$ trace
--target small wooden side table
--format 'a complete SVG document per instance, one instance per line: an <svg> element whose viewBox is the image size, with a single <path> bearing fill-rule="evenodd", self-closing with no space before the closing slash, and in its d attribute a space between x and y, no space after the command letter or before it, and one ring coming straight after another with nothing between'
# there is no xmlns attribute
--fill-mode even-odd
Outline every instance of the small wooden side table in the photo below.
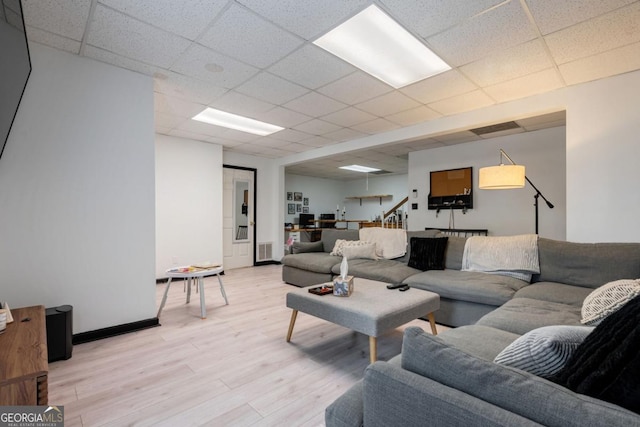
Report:
<svg viewBox="0 0 640 427"><path fill-rule="evenodd" d="M206 319L206 310L204 290L204 277L213 276L217 276L221 293L225 301L225 304L228 305L228 300L226 294L220 275L224 270L222 266L207 268L201 268L190 266L180 267L167 270L166 272L168 279L162 301L158 311L157 316L159 318L162 310L166 302L167 296L173 278L180 278L188 280L186 304L190 302L191 290L190 282L192 279L196 280L199 287L201 314L202 319Z"/></svg>

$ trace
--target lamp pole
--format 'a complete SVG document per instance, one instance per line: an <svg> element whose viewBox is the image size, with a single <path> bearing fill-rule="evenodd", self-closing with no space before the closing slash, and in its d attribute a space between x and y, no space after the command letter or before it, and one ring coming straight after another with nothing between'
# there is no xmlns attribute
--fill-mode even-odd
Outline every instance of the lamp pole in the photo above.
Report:
<svg viewBox="0 0 640 427"><path fill-rule="evenodd" d="M525 179L537 193L534 196L535 218L535 233L538 234L539 228L539 218L538 199L539 197L543 197L542 198L550 209L554 209L554 205L549 201L546 198L525 174ZM500 149L501 155L505 156L513 165L517 164L503 151L505 150Z"/></svg>

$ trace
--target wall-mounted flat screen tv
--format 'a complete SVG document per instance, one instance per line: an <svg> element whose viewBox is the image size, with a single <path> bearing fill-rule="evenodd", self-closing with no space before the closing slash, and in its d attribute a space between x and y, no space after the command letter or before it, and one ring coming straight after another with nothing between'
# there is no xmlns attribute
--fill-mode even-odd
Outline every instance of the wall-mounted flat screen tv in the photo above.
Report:
<svg viewBox="0 0 640 427"><path fill-rule="evenodd" d="M25 29L21 0L0 0L0 136L0 158L4 150L7 140L32 68Z"/></svg>
<svg viewBox="0 0 640 427"><path fill-rule="evenodd" d="M430 197L441 197L461 195L470 193L472 186L472 167L437 171L430 171Z"/></svg>

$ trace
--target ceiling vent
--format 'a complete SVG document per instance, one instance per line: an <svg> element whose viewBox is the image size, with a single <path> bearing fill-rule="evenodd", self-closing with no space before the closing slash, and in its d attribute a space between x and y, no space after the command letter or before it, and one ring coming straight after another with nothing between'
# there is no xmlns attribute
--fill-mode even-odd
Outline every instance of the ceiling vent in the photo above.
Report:
<svg viewBox="0 0 640 427"><path fill-rule="evenodd" d="M510 122L506 122L487 126L473 129L470 129L471 132L479 136L493 133L503 131L515 129L519 129L521 127L517 123L513 121L508 121Z"/></svg>
<svg viewBox="0 0 640 427"><path fill-rule="evenodd" d="M391 171L383 170L377 170L379 171L370 172L370 174L377 175L381 175L393 173Z"/></svg>

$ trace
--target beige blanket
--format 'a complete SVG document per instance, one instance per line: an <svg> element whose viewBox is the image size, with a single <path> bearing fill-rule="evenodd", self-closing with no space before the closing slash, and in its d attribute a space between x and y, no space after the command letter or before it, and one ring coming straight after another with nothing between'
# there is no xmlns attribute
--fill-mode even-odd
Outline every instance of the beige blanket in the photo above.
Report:
<svg viewBox="0 0 640 427"><path fill-rule="evenodd" d="M405 255L407 247L407 239L406 230L402 229L395 229L375 227L364 227L359 230L359 236L360 240L368 242L375 243L376 247L376 255L381 258L392 259Z"/></svg>
<svg viewBox="0 0 640 427"><path fill-rule="evenodd" d="M532 234L512 236L471 236L466 242L463 254L462 271L477 271L510 276L530 282L532 274L540 273L537 241L537 235Z"/></svg>

